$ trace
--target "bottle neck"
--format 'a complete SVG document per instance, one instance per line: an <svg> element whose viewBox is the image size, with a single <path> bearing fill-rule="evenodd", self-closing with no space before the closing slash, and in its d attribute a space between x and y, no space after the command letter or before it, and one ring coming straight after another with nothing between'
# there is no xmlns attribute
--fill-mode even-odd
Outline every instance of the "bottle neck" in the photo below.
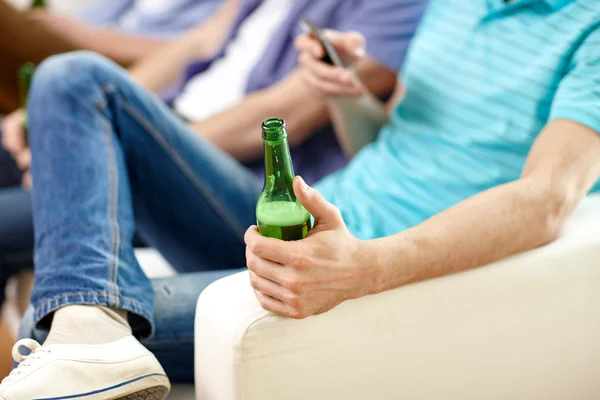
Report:
<svg viewBox="0 0 600 400"><path fill-rule="evenodd" d="M264 141L265 157L265 189L271 189L275 187L281 188L286 187L293 197L293 186L294 172L288 142L286 137L284 137L276 141Z"/></svg>
<svg viewBox="0 0 600 400"><path fill-rule="evenodd" d="M26 63L19 68L18 79L18 88L21 105L25 109L27 106L28 96L32 81L35 69L35 65L31 63Z"/></svg>
<svg viewBox="0 0 600 400"><path fill-rule="evenodd" d="M45 0L33 0L30 6L31 9L40 8L46 8Z"/></svg>

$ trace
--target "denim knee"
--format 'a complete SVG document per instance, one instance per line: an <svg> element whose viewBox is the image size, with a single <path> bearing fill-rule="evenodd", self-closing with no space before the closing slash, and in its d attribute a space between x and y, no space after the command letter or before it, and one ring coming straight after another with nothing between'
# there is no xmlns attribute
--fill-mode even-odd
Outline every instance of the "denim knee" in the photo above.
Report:
<svg viewBox="0 0 600 400"><path fill-rule="evenodd" d="M109 59L90 51L76 51L69 53L55 55L48 58L38 66L35 72L31 90L31 95L35 97L36 93L39 97L44 97L46 90L64 90L69 88L73 84L84 82L89 85L95 83L88 80L93 77L95 70L105 68L113 63Z"/></svg>
<svg viewBox="0 0 600 400"><path fill-rule="evenodd" d="M66 102L70 100L83 102L88 101L97 103L100 99L94 94L100 94L102 88L107 85L107 74L118 69L117 65L109 59L90 51L76 51L69 53L52 56L39 65L35 72L30 92L28 109L30 116L35 114L41 109L50 107L55 108L59 101Z"/></svg>

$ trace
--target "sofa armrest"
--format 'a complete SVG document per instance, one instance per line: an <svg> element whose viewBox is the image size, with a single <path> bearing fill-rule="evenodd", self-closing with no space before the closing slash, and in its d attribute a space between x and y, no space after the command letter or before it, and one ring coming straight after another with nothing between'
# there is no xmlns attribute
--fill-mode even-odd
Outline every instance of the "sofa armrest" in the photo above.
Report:
<svg viewBox="0 0 600 400"><path fill-rule="evenodd" d="M600 368L600 220L600 198L592 205L586 204L568 223L563 236L553 244L471 271L404 287L377 295L346 302L325 314L302 320L285 319L263 311L254 296L246 272L213 283L199 298L196 319L196 398L209 400L330 399L535 399L600 399L600 384L596 378Z"/></svg>

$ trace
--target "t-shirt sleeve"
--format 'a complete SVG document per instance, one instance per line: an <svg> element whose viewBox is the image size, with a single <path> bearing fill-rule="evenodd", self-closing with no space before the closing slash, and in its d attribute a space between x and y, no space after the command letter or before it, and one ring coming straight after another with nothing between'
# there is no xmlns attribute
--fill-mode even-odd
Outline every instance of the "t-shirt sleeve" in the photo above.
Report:
<svg viewBox="0 0 600 400"><path fill-rule="evenodd" d="M350 17L341 23L337 29L341 31L359 31L364 35L367 41L367 53L383 65L398 72L404 61L408 48L427 6L428 1L424 0L363 0L354 10Z"/></svg>
<svg viewBox="0 0 600 400"><path fill-rule="evenodd" d="M113 0L109 1L103 0L95 0L93 3L86 7L77 15L79 19L89 24L97 26L113 27L118 25L121 17L133 6L133 0Z"/></svg>
<svg viewBox="0 0 600 400"><path fill-rule="evenodd" d="M569 66L569 71L561 81L553 101L550 119L568 119L583 124L600 133L600 28L598 28L585 39L575 52Z"/></svg>

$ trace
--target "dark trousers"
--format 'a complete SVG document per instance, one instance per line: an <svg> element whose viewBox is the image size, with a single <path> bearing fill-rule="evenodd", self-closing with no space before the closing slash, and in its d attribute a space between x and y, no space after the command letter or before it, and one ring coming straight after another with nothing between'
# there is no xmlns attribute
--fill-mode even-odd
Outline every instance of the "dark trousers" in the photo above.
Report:
<svg viewBox="0 0 600 400"><path fill-rule="evenodd" d="M33 230L31 200L29 192L19 187L11 188L0 188L0 305L3 303L5 294L5 287L9 278L22 272L33 268L33 243L34 239Z"/></svg>
<svg viewBox="0 0 600 400"><path fill-rule="evenodd" d="M30 193L20 187L21 173L8 153L0 147L0 307L4 300L6 283L11 276L16 275L23 271L33 268L33 230ZM0 141L2 135L0 130Z"/></svg>
<svg viewBox="0 0 600 400"><path fill-rule="evenodd" d="M16 186L20 185L21 181L22 173L19 169L14 161L7 151L0 146L0 188ZM0 132L0 140L2 136L1 129ZM0 218L0 226L2 223L2 218ZM1 124L1 118L0 121Z"/></svg>

